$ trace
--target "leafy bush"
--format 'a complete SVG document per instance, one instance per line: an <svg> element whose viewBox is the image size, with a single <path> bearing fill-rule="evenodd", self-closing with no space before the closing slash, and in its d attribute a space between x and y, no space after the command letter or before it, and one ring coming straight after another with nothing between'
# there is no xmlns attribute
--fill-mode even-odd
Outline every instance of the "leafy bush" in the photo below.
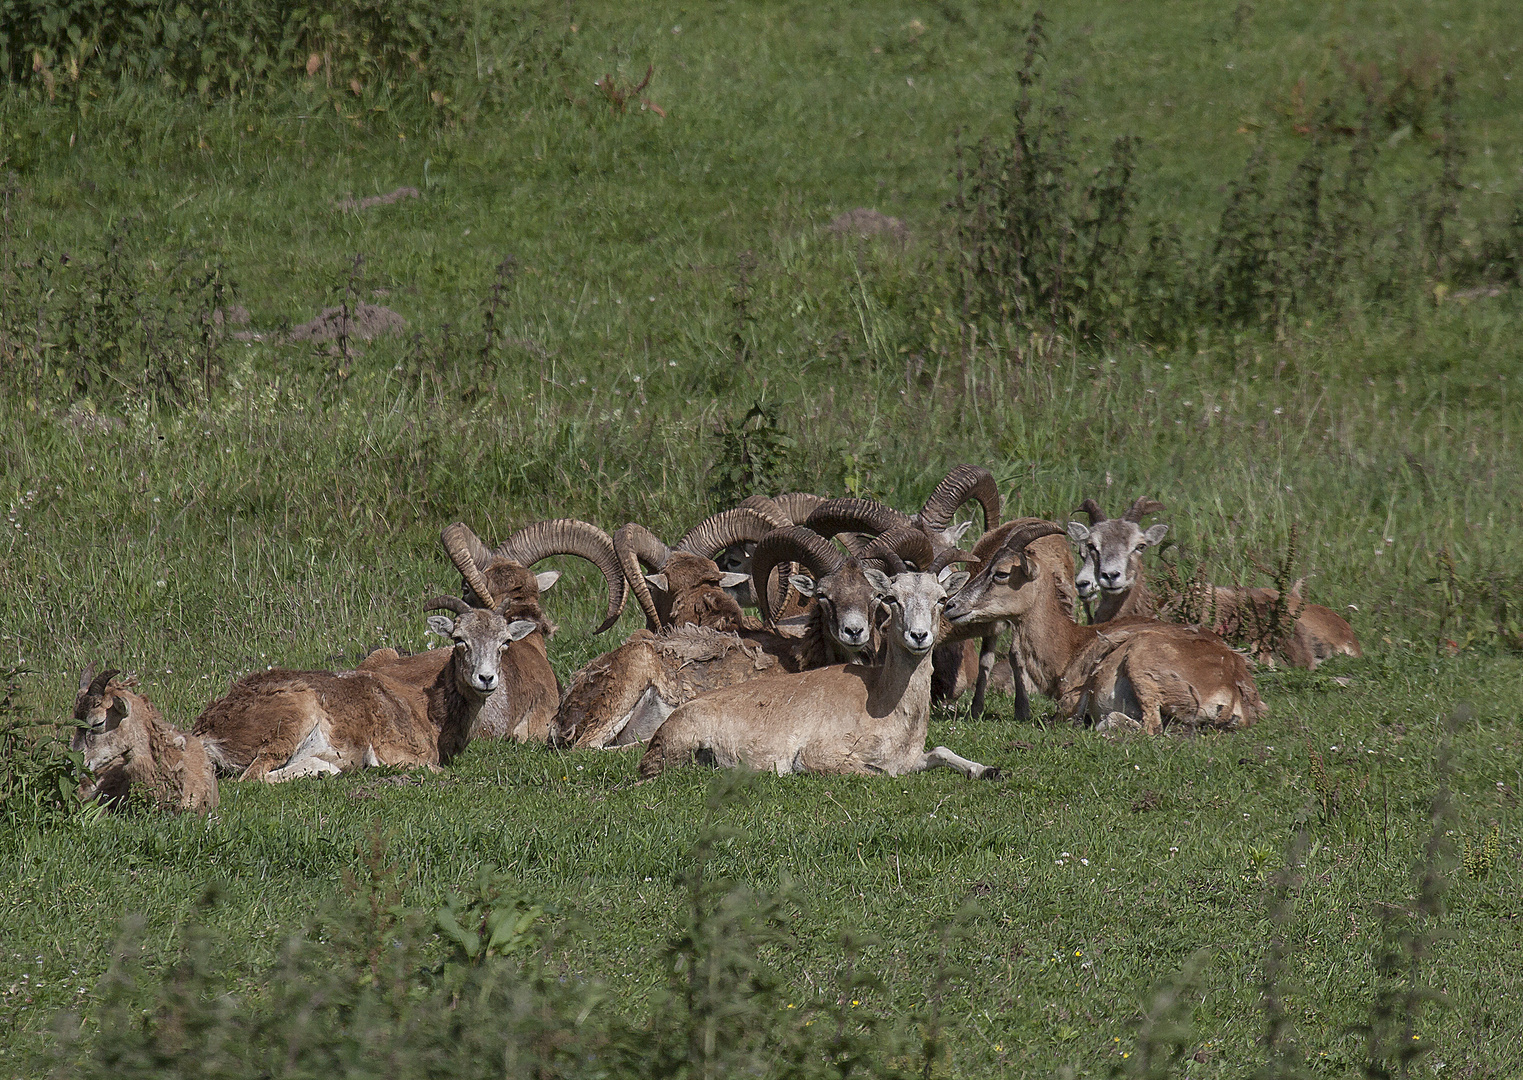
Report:
<svg viewBox="0 0 1523 1080"><path fill-rule="evenodd" d="M477 98L506 90L525 72L547 74L561 47L533 12L467 0L431 4L408 0L344 0L328 4L284 4L266 0L212 0L193 6L167 0L0 0L0 68L10 84L31 87L48 99L77 97L85 88L128 80L159 85L174 92L212 98L246 94L269 86L296 85L353 96L406 92L414 105L440 107L455 116L475 106Z"/></svg>
<svg viewBox="0 0 1523 1080"><path fill-rule="evenodd" d="M718 507L731 507L754 493L776 494L781 490L789 472L796 441L782 428L780 406L757 402L741 417L723 421L716 434L719 450L718 457L709 474L709 493Z"/></svg>
<svg viewBox="0 0 1523 1080"><path fill-rule="evenodd" d="M100 238L98 250L79 256L46 252L27 260L13 260L18 272L0 275L0 363L12 390L35 405L86 398L99 407L132 402L181 405L205 396L221 379L225 365L219 313L233 292L219 263L183 251L167 266L139 256L125 222Z"/></svg>
<svg viewBox="0 0 1523 1080"><path fill-rule="evenodd" d="M0 816L4 822L4 838L12 842L23 832L54 826L80 813L83 808L78 791L84 776L83 755L71 749L67 740L59 736L53 725L41 725L20 715L12 702L20 687L21 668L12 667L0 670L4 685L4 697L0 699Z"/></svg>

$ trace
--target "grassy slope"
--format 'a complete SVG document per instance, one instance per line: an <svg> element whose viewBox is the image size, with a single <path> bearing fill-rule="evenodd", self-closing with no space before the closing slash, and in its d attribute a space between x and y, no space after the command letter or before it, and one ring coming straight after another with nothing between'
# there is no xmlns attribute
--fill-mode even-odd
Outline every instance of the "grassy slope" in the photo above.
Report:
<svg viewBox="0 0 1523 1080"><path fill-rule="evenodd" d="M1112 481L1109 501L1158 492L1186 544L1211 539L1226 570L1245 570L1244 548L1274 549L1293 519L1307 530L1317 600L1357 605L1370 660L1347 666L1351 687L1290 674L1263 681L1275 714L1260 730L1225 739L1109 744L1076 733L942 720L935 738L1009 771L1006 784L970 787L942 774L893 783L763 780L727 868L763 885L791 873L811 907L792 972L802 988L831 964L834 931L856 924L897 945L879 954L895 1002L915 1002L934 966L928 930L971 894L978 898L956 1061L969 1074L1001 1061L1099 1071L1127 1046L1140 1001L1202 944L1219 946L1196 1006L1198 1075L1235 1075L1253 1061L1255 986L1267 933L1260 886L1308 795L1306 737L1333 756L1353 806L1313 830L1316 845L1291 934L1303 1044L1336 1073L1353 1063L1380 928L1370 901L1401 898L1425 829L1438 715L1468 699L1479 717L1458 734L1459 834L1474 840L1500 820L1506 858L1486 881L1458 880L1437 976L1457 1005L1422 1029L1448 1067L1504 1074L1522 1024L1505 997L1515 971L1518 810L1496 784L1518 789L1518 662L1482 652L1434 662L1433 552L1452 544L1472 568L1504 567L1520 501L1514 298L1314 330L1282 347L1249 341L1190 356L1128 353L968 375L990 398L970 408L960 372L908 388L895 360L872 370L866 329L895 335L914 255L843 245L818 228L836 210L872 204L935 233L956 130L1000 131L1024 21L997 6L947 15L915 4L858 11L776 7L579 12L565 65L578 105L537 98L518 116L443 137L362 134L329 121L111 104L86 124L47 114L51 151L24 181L21 245L82 246L125 213L145 250L211 249L227 261L258 326L300 322L341 289L352 254L416 327L469 322L503 252L519 257L508 331L546 350L509 352L497 407L466 416L403 370L401 345L371 344L341 402L323 414L309 405L325 360L251 347L236 387L206 410L90 436L5 402L4 466L19 525L0 556L0 635L33 668L38 710L62 716L77 666L93 657L139 669L154 699L185 720L234 675L260 663L325 664L381 641L422 645L416 598L446 582L433 536L457 515L494 537L542 515L581 513L610 529L633 516L676 533L692 519L712 449L699 435L761 394L791 402L802 445L790 481L826 489L865 460L867 487L905 506L919 501L944 465L968 457L994 466L1025 512L1059 514ZM208 874L233 879L223 922L231 954L257 962L331 890L371 819L385 818L420 902L436 898L485 859L522 872L532 893L576 904L598 944L577 962L643 989L670 916L673 859L693 837L704 778L696 774L629 791L633 760L479 746L449 778L393 790L361 778L275 790L228 790L216 821L123 821L45 839L7 861L0 1012L15 1023L4 1067L37 1046L52 1014L102 971L118 913L143 910L162 953ZM1241 26L1222 5L1052 5L1052 84L1071 78L1073 122L1098 148L1119 132L1144 135L1144 207L1211 214L1261 128L1272 147L1295 144L1283 111L1296 81L1334 86L1339 49L1363 61L1423 50L1460 57L1472 149L1466 176L1488 191L1517 187L1520 161L1514 46L1523 18L1501 3L1423 6L1392 16L1387 5L1260 4ZM579 571L557 600L557 666L565 673L604 645L586 638L597 586ZM753 373L731 371L729 289L742 250L757 252ZM655 62L651 95L670 115L607 116L590 83L607 70L634 79ZM330 199L410 183L426 196L359 216L334 213ZM1412 138L1389 151L1401 168L1426 169L1428 149ZM120 121L148 132L135 151L113 137ZM1158 810L1133 812L1143 788L1163 793Z"/></svg>

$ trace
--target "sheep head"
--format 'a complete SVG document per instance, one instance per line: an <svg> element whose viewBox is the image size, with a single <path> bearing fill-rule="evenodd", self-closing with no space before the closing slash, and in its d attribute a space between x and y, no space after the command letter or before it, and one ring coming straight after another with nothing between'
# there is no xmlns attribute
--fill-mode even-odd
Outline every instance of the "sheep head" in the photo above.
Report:
<svg viewBox="0 0 1523 1080"><path fill-rule="evenodd" d="M1166 524L1157 524L1143 531L1139 523L1143 517L1164 510L1162 503L1144 497L1138 499L1121 518L1107 519L1093 499L1086 499L1077 512L1085 512L1092 520L1088 526L1076 521L1069 521L1066 531L1080 552L1080 566L1075 581L1081 599L1089 603L1101 593L1122 594L1137 584L1142 554L1146 548L1161 543L1170 527Z"/></svg>

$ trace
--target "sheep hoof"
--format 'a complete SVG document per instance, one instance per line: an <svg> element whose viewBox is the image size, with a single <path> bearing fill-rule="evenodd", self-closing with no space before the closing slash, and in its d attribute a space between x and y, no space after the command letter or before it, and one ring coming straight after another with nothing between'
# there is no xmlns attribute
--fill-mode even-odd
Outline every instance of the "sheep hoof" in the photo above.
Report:
<svg viewBox="0 0 1523 1080"><path fill-rule="evenodd" d="M982 780L991 781L997 781L1003 779L1003 774L1001 768L994 766L986 766L978 778Z"/></svg>

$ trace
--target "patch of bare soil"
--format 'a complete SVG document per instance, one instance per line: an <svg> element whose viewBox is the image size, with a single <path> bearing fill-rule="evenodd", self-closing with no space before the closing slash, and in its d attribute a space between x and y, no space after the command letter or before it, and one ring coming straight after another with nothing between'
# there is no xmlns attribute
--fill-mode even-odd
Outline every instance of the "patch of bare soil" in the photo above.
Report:
<svg viewBox="0 0 1523 1080"><path fill-rule="evenodd" d="M241 305L232 305L225 309L221 308L214 309L212 313L212 323L219 328L225 325L244 326L250 322L250 312Z"/></svg>
<svg viewBox="0 0 1523 1080"><path fill-rule="evenodd" d="M377 195L356 199L350 195L334 202L334 209L341 211L351 211L364 210L383 205L389 205L405 199L421 197L418 189L408 186L403 186L383 195Z"/></svg>
<svg viewBox="0 0 1523 1080"><path fill-rule="evenodd" d="M287 337L291 341L331 341L343 336L353 340L370 340L376 337L401 333L407 324L403 317L388 308L360 301L351 305L346 323L343 307L324 308L319 316L309 322L293 328Z"/></svg>
<svg viewBox="0 0 1523 1080"><path fill-rule="evenodd" d="M903 220L885 214L875 209L858 207L838 215L828 223L827 229L836 236L853 236L865 238L879 236L887 236L902 243L908 239L909 232L907 224Z"/></svg>

